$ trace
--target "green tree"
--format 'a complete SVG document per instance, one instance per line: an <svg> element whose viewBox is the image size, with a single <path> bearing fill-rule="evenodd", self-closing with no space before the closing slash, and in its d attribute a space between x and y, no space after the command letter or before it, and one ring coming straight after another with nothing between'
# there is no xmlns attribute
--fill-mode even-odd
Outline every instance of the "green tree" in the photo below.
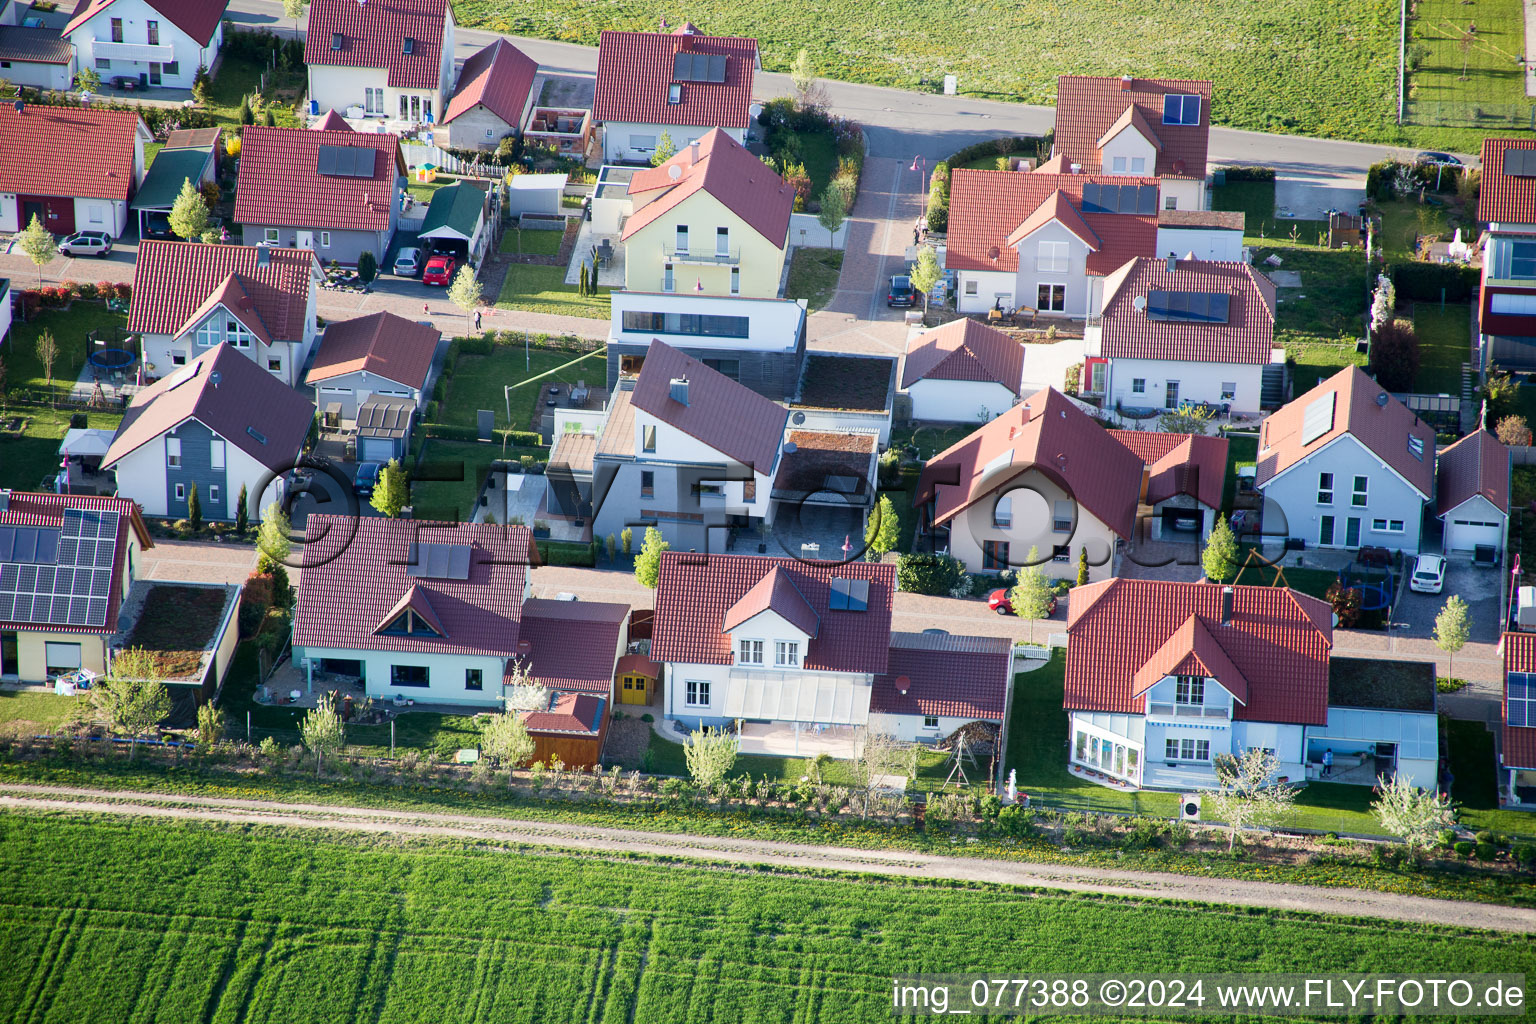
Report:
<svg viewBox="0 0 1536 1024"><path fill-rule="evenodd" d="M365 286L370 284L377 277L378 269L377 259L372 251L365 248L359 255L357 267L357 275L359 279Z"/></svg>
<svg viewBox="0 0 1536 1024"><path fill-rule="evenodd" d="M261 526L258 531L257 546L258 553L257 572L270 573L274 566L285 565L291 552L291 542L289 538L291 530L289 519L279 504L272 502L263 510Z"/></svg>
<svg viewBox="0 0 1536 1024"><path fill-rule="evenodd" d="M95 69L86 67L80 70L75 76L77 85L80 91L94 93L99 92L101 84L101 77Z"/></svg>
<svg viewBox="0 0 1536 1024"><path fill-rule="evenodd" d="M386 517L397 518L402 510L410 503L410 487L408 475L397 459L392 459L382 467L370 501L372 507Z"/></svg>
<svg viewBox="0 0 1536 1024"><path fill-rule="evenodd" d="M447 298L466 315L466 336L469 332L469 318L481 301L481 290L474 270L467 262L456 274L448 290Z"/></svg>
<svg viewBox="0 0 1536 1024"><path fill-rule="evenodd" d="M829 231L829 245L835 245L835 235L845 221L848 210L848 196L842 187L832 184L820 196L820 208L817 215L818 221L823 228Z"/></svg>
<svg viewBox="0 0 1536 1024"><path fill-rule="evenodd" d="M1433 638L1438 648L1448 653L1448 678L1454 679L1454 654L1465 646L1470 636L1469 608L1466 602L1458 595L1451 595L1436 618L1433 633Z"/></svg>
<svg viewBox="0 0 1536 1024"><path fill-rule="evenodd" d="M1169 433L1204 434L1209 423L1214 416L1214 411L1207 407L1183 403L1176 409L1165 412L1159 417L1159 430Z"/></svg>
<svg viewBox="0 0 1536 1024"><path fill-rule="evenodd" d="M900 519L889 496L881 495L873 512L868 521L864 538L869 552L877 557L891 551L898 543L900 532Z"/></svg>
<svg viewBox="0 0 1536 1024"><path fill-rule="evenodd" d="M1207 581L1224 584L1236 575L1240 550L1236 538L1225 515L1219 515L1202 552L1202 565Z"/></svg>
<svg viewBox="0 0 1536 1024"><path fill-rule="evenodd" d="M617 547L616 538L614 534L610 532L606 538L606 556L611 563L616 557Z"/></svg>
<svg viewBox="0 0 1536 1024"><path fill-rule="evenodd" d="M58 247L53 235L45 228L38 215L34 213L26 228L16 237L17 247L37 266L39 287L42 283L42 269L58 255Z"/></svg>
<svg viewBox="0 0 1536 1024"><path fill-rule="evenodd" d="M789 73L793 84L802 101L815 85L816 77L812 61L807 49L802 48L796 54L792 62Z"/></svg>
<svg viewBox="0 0 1536 1024"><path fill-rule="evenodd" d="M300 35L298 23L305 15L309 0L283 0L283 7L284 15L290 18L294 23L294 34L296 39Z"/></svg>
<svg viewBox="0 0 1536 1024"><path fill-rule="evenodd" d="M197 709L197 728L199 742L207 746L217 744L224 736L226 724L225 712L210 702L202 705Z"/></svg>
<svg viewBox="0 0 1536 1024"><path fill-rule="evenodd" d="M211 98L212 79L207 66L200 64L196 70L191 90L194 103L199 106L206 106Z"/></svg>
<svg viewBox="0 0 1536 1024"><path fill-rule="evenodd" d="M910 276L912 286L924 297L924 315L927 316L930 294L942 276L934 249L930 246L924 245L918 252L917 259Z"/></svg>
<svg viewBox="0 0 1536 1024"><path fill-rule="evenodd" d="M237 111L237 118L240 124L246 126L255 124L255 118L249 96L243 96Z"/></svg>
<svg viewBox="0 0 1536 1024"><path fill-rule="evenodd" d="M1387 833L1401 837L1405 844L1416 851L1436 846L1441 831L1453 827L1456 821L1456 808L1450 797L1431 790L1423 790L1401 775L1382 776L1377 779L1376 797L1371 806L1372 813Z"/></svg>
<svg viewBox="0 0 1536 1024"><path fill-rule="evenodd" d="M659 135L656 147L650 160L651 166L658 166L675 156L677 152L675 142L667 130L663 129Z"/></svg>
<svg viewBox="0 0 1536 1024"><path fill-rule="evenodd" d="M202 515L197 483L192 482L188 491L187 506L187 519L194 531L200 529L202 524Z"/></svg>
<svg viewBox="0 0 1536 1024"><path fill-rule="evenodd" d="M1035 620L1049 616L1051 600L1053 596L1051 586L1039 562L1038 547L1031 547L1026 560L1027 564L1018 569L1016 582L1009 595L1009 602L1014 614L1028 619L1030 623L1030 640L1032 644Z"/></svg>
<svg viewBox="0 0 1536 1024"><path fill-rule="evenodd" d="M525 723L520 714L513 712L490 715L482 730L482 751L499 764L506 764L514 768L524 766L532 757L535 750L535 741L529 734Z"/></svg>
<svg viewBox="0 0 1536 1024"><path fill-rule="evenodd" d="M114 731L131 737L130 757L136 755L137 742L151 731L171 712L171 702L155 657L141 646L122 651L113 657L107 677L96 682L90 691L92 702Z"/></svg>
<svg viewBox="0 0 1536 1024"><path fill-rule="evenodd" d="M246 484L242 482L237 500L235 519L237 533L243 536L248 528L248 497Z"/></svg>
<svg viewBox="0 0 1536 1024"><path fill-rule="evenodd" d="M1487 408L1487 421L1497 423L1501 419L1515 411L1515 405L1518 399L1520 386L1509 371L1491 367L1485 380L1478 390Z"/></svg>
<svg viewBox="0 0 1536 1024"><path fill-rule="evenodd" d="M1080 554L1078 562L1075 586L1085 586L1089 581L1089 566L1087 552L1087 547L1085 544L1080 550Z"/></svg>
<svg viewBox="0 0 1536 1024"><path fill-rule="evenodd" d="M1294 802L1295 788L1278 780L1279 760L1274 754L1263 748L1251 747L1240 756L1219 755L1212 761L1219 787L1208 794L1214 806L1215 816L1229 826L1229 852L1233 851L1239 831L1246 827L1272 828L1284 818Z"/></svg>
<svg viewBox="0 0 1536 1024"><path fill-rule="evenodd" d="M51 332L46 329L40 332L35 342L36 355L44 370L46 379L51 388L54 369L59 353L57 342Z"/></svg>
<svg viewBox="0 0 1536 1024"><path fill-rule="evenodd" d="M691 733L684 747L685 760L691 777L698 787L707 791L712 789L723 780L733 765L739 750L739 741L735 735L722 729L702 728Z"/></svg>
<svg viewBox="0 0 1536 1024"><path fill-rule="evenodd" d="M302 742L316 758L316 777L320 774L323 758L326 754L338 752L345 744L345 726L336 708L336 698L332 691L321 696L316 707L306 714L301 725Z"/></svg>
<svg viewBox="0 0 1536 1024"><path fill-rule="evenodd" d="M632 552L633 530L626 526L620 533L620 540L623 552L625 556L629 556Z"/></svg>
<svg viewBox="0 0 1536 1024"><path fill-rule="evenodd" d="M267 127L276 127L276 121L274 109L269 105L264 108L262 118L262 124Z"/></svg>
<svg viewBox="0 0 1536 1024"><path fill-rule="evenodd" d="M171 229L178 237L190 241L198 240L208 227L209 213L207 205L201 194L193 185L190 179L184 179L181 189L173 204L168 217Z"/></svg>
<svg viewBox="0 0 1536 1024"><path fill-rule="evenodd" d="M637 582L649 589L655 589L658 583L660 558L664 551L669 550L670 546L659 529L653 526L647 526L640 553L635 559L634 572Z"/></svg>

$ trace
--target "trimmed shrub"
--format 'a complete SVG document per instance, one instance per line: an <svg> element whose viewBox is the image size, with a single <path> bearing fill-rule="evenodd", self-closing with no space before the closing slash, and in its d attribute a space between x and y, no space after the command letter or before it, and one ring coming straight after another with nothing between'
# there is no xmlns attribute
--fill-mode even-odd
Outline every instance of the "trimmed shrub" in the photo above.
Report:
<svg viewBox="0 0 1536 1024"><path fill-rule="evenodd" d="M1275 168L1266 167L1227 167L1221 169L1227 182L1268 181L1274 181L1276 176Z"/></svg>
<svg viewBox="0 0 1536 1024"><path fill-rule="evenodd" d="M71 413L69 424L71 429L83 429L88 427L88 416L84 413Z"/></svg>
<svg viewBox="0 0 1536 1024"><path fill-rule="evenodd" d="M488 356L492 354L493 346L491 336L487 335L460 339L453 344L460 346L457 354Z"/></svg>
<svg viewBox="0 0 1536 1024"><path fill-rule="evenodd" d="M423 431L427 437L447 440L470 441L478 440L479 436L477 428L452 424L427 423L423 425Z"/></svg>
<svg viewBox="0 0 1536 1024"><path fill-rule="evenodd" d="M899 589L912 593L947 596L959 583L964 574L963 564L952 556L927 553L910 553L901 555L898 562L897 575Z"/></svg>
<svg viewBox="0 0 1536 1024"><path fill-rule="evenodd" d="M1528 869L1536 864L1536 845L1522 843L1514 846L1511 852L1512 858L1523 867Z"/></svg>
<svg viewBox="0 0 1536 1024"><path fill-rule="evenodd" d="M1470 859L1476 850L1476 844L1470 841L1462 840L1454 844L1453 849L1456 855L1464 859Z"/></svg>
<svg viewBox="0 0 1536 1024"><path fill-rule="evenodd" d="M1399 305L1406 301L1439 302L1443 288L1447 302L1467 302L1480 284L1478 269L1445 264L1412 261L1395 265L1390 271Z"/></svg>
<svg viewBox="0 0 1536 1024"><path fill-rule="evenodd" d="M1476 853L1479 860L1486 861L1492 861L1496 859L1499 851L1497 846L1491 843L1479 842L1476 845Z"/></svg>

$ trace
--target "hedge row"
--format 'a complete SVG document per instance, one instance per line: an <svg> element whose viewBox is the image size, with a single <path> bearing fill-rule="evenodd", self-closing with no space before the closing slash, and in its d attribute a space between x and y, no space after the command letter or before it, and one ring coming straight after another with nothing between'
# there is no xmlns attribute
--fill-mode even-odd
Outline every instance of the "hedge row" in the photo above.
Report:
<svg viewBox="0 0 1536 1024"><path fill-rule="evenodd" d="M1475 268L1454 265L1412 261L1393 265L1391 272L1398 302L1409 301L1440 302L1442 290L1446 301L1458 303L1469 301L1478 288L1481 273Z"/></svg>
<svg viewBox="0 0 1536 1024"><path fill-rule="evenodd" d="M1244 167L1221 167L1225 182L1251 182L1275 181L1276 173L1274 168L1266 167Z"/></svg>
<svg viewBox="0 0 1536 1024"><path fill-rule="evenodd" d="M426 437L446 440L475 441L480 439L478 428L462 425L426 422L422 426L422 431ZM520 430L504 431L498 429L495 433L498 439L507 433L509 444L520 447L537 447L543 445L541 436L536 432Z"/></svg>
<svg viewBox="0 0 1536 1024"><path fill-rule="evenodd" d="M991 155L1005 156L1023 153L1033 154L1038 147L1048 151L1053 144L1054 134L1052 130L1039 137L1029 136L1005 137L985 140L960 149L948 158L947 163L952 167L967 163L982 156Z"/></svg>

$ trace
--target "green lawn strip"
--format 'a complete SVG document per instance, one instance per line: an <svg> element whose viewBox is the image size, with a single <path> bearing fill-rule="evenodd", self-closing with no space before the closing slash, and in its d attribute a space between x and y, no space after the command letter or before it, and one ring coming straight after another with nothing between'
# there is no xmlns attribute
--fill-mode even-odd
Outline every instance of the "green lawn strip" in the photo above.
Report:
<svg viewBox="0 0 1536 1024"><path fill-rule="evenodd" d="M270 77L265 95L269 100L277 90L303 91L305 72L301 69L272 72L265 62L246 55L226 50L219 64L218 72L212 82L209 102L203 108L219 122L228 125L239 125L239 108L244 97L259 90L261 74L266 71ZM301 125L289 106L280 102L271 106L278 126L295 127Z"/></svg>
<svg viewBox="0 0 1536 1024"><path fill-rule="evenodd" d="M510 228L504 232L499 244L499 251L504 254L557 256L564 235L563 231Z"/></svg>
<svg viewBox="0 0 1536 1024"><path fill-rule="evenodd" d="M127 314L110 311L102 301L75 300L68 309L41 309L31 321L15 321L6 341L0 347L0 354L5 360L7 389L14 390L18 388L43 389L48 383L36 351L37 338L45 330L53 335L59 351L53 370L53 382L56 387L75 381L89 354L87 335L95 330L101 338L116 339L115 329L126 327ZM24 272L13 280L13 286L30 289L36 286L36 277Z"/></svg>
<svg viewBox="0 0 1536 1024"><path fill-rule="evenodd" d="M502 290L496 303L498 307L532 312L607 320L610 314L610 288L599 288L592 294L580 296L576 286L564 284L566 268L552 266L513 264L508 267Z"/></svg>
<svg viewBox="0 0 1536 1024"><path fill-rule="evenodd" d="M842 250L801 247L794 250L785 293L787 299L807 299L809 311L814 312L823 308L829 303L837 289L844 255Z"/></svg>
<svg viewBox="0 0 1536 1024"><path fill-rule="evenodd" d="M1422 112L1426 117L1447 116L1464 125L1478 124L1480 107L1486 115L1503 114L1510 107L1520 108L1520 122L1513 127L1527 127L1529 101L1526 95L1520 61L1524 45L1523 5L1517 0L1479 0L1474 10L1460 0L1417 0L1411 20L1410 48L1420 57L1417 69L1409 75L1410 100L1409 113ZM1477 29L1467 52L1463 53L1459 40L1473 21ZM1508 121L1488 128L1493 134L1508 130Z"/></svg>
<svg viewBox="0 0 1536 1024"><path fill-rule="evenodd" d="M1377 203L1382 219L1382 227L1377 240L1389 264L1415 259L1417 238L1422 235L1439 236L1448 231L1448 215L1444 208L1410 199L1396 199Z"/></svg>
<svg viewBox="0 0 1536 1024"><path fill-rule="evenodd" d="M1256 436L1245 434L1228 434L1226 438L1228 442L1227 463L1223 486L1223 511L1230 515L1233 508L1238 469L1255 466L1258 440Z"/></svg>
<svg viewBox="0 0 1536 1024"><path fill-rule="evenodd" d="M1416 387L1419 392L1460 395L1462 366L1470 361L1471 312L1467 305L1447 303L1443 311L1437 303L1413 303L1412 318L1420 346L1420 363Z"/></svg>
<svg viewBox="0 0 1536 1024"><path fill-rule="evenodd" d="M1450 752L1450 769L1453 776L1452 796L1461 803L1461 822L1475 830L1491 830L1513 836L1531 837L1536 834L1536 818L1528 812L1501 809L1498 804L1499 770L1494 751L1494 736L1482 722L1449 720L1447 724Z"/></svg>
<svg viewBox="0 0 1536 1024"><path fill-rule="evenodd" d="M563 373L505 391L506 385L515 385L582 358L583 353L566 349L525 348L520 344L496 345L489 356L461 354L449 384L447 399L438 413L438 422L470 427L477 426L478 410L487 409L495 413L497 429L533 430L533 412L548 386L586 380L590 386L601 387L606 383L605 354L600 350L592 353ZM510 402L511 420L506 418Z"/></svg>
<svg viewBox="0 0 1536 1024"><path fill-rule="evenodd" d="M756 780L766 778L771 781L792 783L811 779L813 775L812 759L808 757L785 757L761 755L738 755L729 774L732 779L746 776ZM650 740L648 773L687 777L688 773L682 744L657 736L653 730ZM918 775L911 788L921 791L941 790L948 775L951 762L950 755L935 751L921 751ZM841 759L832 759L824 764L821 781L829 786L857 786L856 772L851 762ZM985 782L986 765L982 763L979 768L967 770L972 782ZM644 766L636 764L623 767L640 768Z"/></svg>
<svg viewBox="0 0 1536 1024"><path fill-rule="evenodd" d="M25 431L21 437L0 436L0 487L36 489L44 479L57 475L60 461L58 450L60 442L69 428L71 410L38 406L10 406L3 408L3 417L21 416L26 422ZM92 411L85 414L90 428L114 430L122 419L120 413Z"/></svg>
<svg viewBox="0 0 1536 1024"><path fill-rule="evenodd" d="M547 460L549 449L508 446L504 449L500 442L454 441L432 438L425 442L420 459L412 473L413 518L446 521L468 521L487 473L494 462L517 459L526 454L541 462Z"/></svg>
<svg viewBox="0 0 1536 1024"><path fill-rule="evenodd" d="M44 729L51 729L69 720L75 708L88 703L89 698L84 696L70 697L39 691L21 691L5 689L0 691L0 723L7 724L27 722Z"/></svg>

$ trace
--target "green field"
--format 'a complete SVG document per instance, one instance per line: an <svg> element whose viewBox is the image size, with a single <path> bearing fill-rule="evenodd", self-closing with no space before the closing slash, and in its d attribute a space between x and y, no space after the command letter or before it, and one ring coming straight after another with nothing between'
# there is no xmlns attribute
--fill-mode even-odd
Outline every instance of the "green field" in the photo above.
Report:
<svg viewBox="0 0 1536 1024"><path fill-rule="evenodd" d="M383 837L324 837L271 830L9 814L0 819L0 848L12 866L0 919L0 1019L22 1022L342 1021L755 1022L888 1021L891 974L908 971L1183 971L1534 972L1536 957L1523 937L1468 934L1430 926L1391 928L1335 918L1034 893L998 887L929 886L849 877L773 876L699 869L666 862L613 862Z"/></svg>
<svg viewBox="0 0 1536 1024"><path fill-rule="evenodd" d="M1497 134L1530 127L1530 107L1519 62L1523 49L1523 4L1518 0L1417 0L1411 7L1410 66L1418 63L1408 82L1407 119L1416 125L1441 124L1458 125ZM1461 40L1473 23L1476 27L1463 53Z"/></svg>

